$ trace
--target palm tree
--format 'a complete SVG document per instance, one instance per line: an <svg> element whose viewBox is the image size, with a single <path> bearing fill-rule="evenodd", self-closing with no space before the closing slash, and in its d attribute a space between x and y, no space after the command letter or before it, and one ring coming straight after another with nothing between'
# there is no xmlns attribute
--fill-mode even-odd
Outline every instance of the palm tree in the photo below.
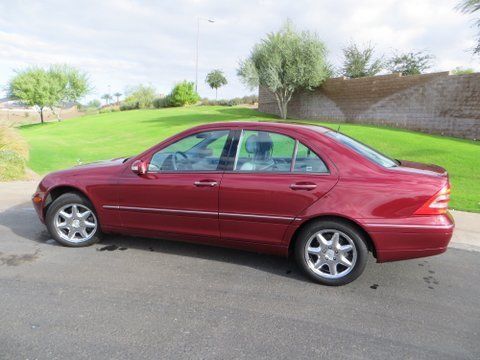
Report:
<svg viewBox="0 0 480 360"><path fill-rule="evenodd" d="M480 11L480 0L463 0L457 5L457 9L466 14L471 14L476 13ZM475 55L476 54L480 54L480 37L474 50ZM475 20L475 25L480 28L480 19Z"/></svg>
<svg viewBox="0 0 480 360"><path fill-rule="evenodd" d="M217 92L218 88L228 83L226 78L221 70L215 69L216 70L212 70L209 74L207 74L206 80L205 80L212 89L215 89L215 94L216 94L215 98L217 101Z"/></svg>
<svg viewBox="0 0 480 360"><path fill-rule="evenodd" d="M117 102L116 100L117 107L119 104L119 99L121 95L122 97L122 94L118 92L117 92L113 94L116 98Z"/></svg>
<svg viewBox="0 0 480 360"><path fill-rule="evenodd" d="M109 105L110 101L112 98L113 97L109 94L104 94L101 98L105 100L106 101L106 105Z"/></svg>

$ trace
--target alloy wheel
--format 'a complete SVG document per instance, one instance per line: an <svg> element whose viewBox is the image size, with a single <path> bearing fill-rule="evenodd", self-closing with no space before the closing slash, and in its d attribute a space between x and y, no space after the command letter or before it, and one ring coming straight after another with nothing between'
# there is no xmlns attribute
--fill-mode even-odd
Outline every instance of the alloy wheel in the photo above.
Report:
<svg viewBox="0 0 480 360"><path fill-rule="evenodd" d="M357 259L357 250L353 241L348 235L341 231L334 229L324 229L313 234L305 244L304 254L305 260L310 270L319 276L328 279L337 279L345 276L353 270Z"/></svg>

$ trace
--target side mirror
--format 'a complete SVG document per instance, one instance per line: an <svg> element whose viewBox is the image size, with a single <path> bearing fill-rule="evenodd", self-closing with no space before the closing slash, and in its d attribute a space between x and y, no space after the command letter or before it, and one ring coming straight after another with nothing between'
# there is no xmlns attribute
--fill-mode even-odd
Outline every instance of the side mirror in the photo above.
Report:
<svg viewBox="0 0 480 360"><path fill-rule="evenodd" d="M131 168L132 172L133 172L138 175L143 175L147 173L148 165L145 161L141 160L137 160L132 163Z"/></svg>

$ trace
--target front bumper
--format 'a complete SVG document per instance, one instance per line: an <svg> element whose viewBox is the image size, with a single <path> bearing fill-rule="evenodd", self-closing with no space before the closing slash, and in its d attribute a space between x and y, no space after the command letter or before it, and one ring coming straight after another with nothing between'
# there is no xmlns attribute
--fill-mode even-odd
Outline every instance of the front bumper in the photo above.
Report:
<svg viewBox="0 0 480 360"><path fill-rule="evenodd" d="M405 219L391 220L380 220L370 221L364 224L365 228L370 235L374 244L378 262L384 262L409 259L430 256L445 252L452 237L454 228L454 222L451 215L448 213L444 215L424 216L416 216Z"/></svg>
<svg viewBox="0 0 480 360"><path fill-rule="evenodd" d="M45 223L44 214L44 210L43 212L45 202L46 194L43 192L37 190L32 196L32 200L33 206L39 218L42 223Z"/></svg>

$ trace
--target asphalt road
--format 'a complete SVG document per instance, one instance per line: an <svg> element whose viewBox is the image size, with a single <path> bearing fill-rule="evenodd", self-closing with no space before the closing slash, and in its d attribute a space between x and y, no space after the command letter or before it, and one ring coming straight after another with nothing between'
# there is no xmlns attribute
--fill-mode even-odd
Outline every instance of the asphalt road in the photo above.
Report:
<svg viewBox="0 0 480 360"><path fill-rule="evenodd" d="M4 189L0 193L0 359L150 359L173 358L204 359L274 358L283 359L341 358L366 359L480 359L480 252L452 248L441 256L379 265L371 258L364 274L352 284L338 288L324 287L305 280L293 264L285 259L231 250L157 240L109 236L101 243L88 248L73 249L57 245L39 222L27 199L30 194L13 188L8 192Z"/></svg>

